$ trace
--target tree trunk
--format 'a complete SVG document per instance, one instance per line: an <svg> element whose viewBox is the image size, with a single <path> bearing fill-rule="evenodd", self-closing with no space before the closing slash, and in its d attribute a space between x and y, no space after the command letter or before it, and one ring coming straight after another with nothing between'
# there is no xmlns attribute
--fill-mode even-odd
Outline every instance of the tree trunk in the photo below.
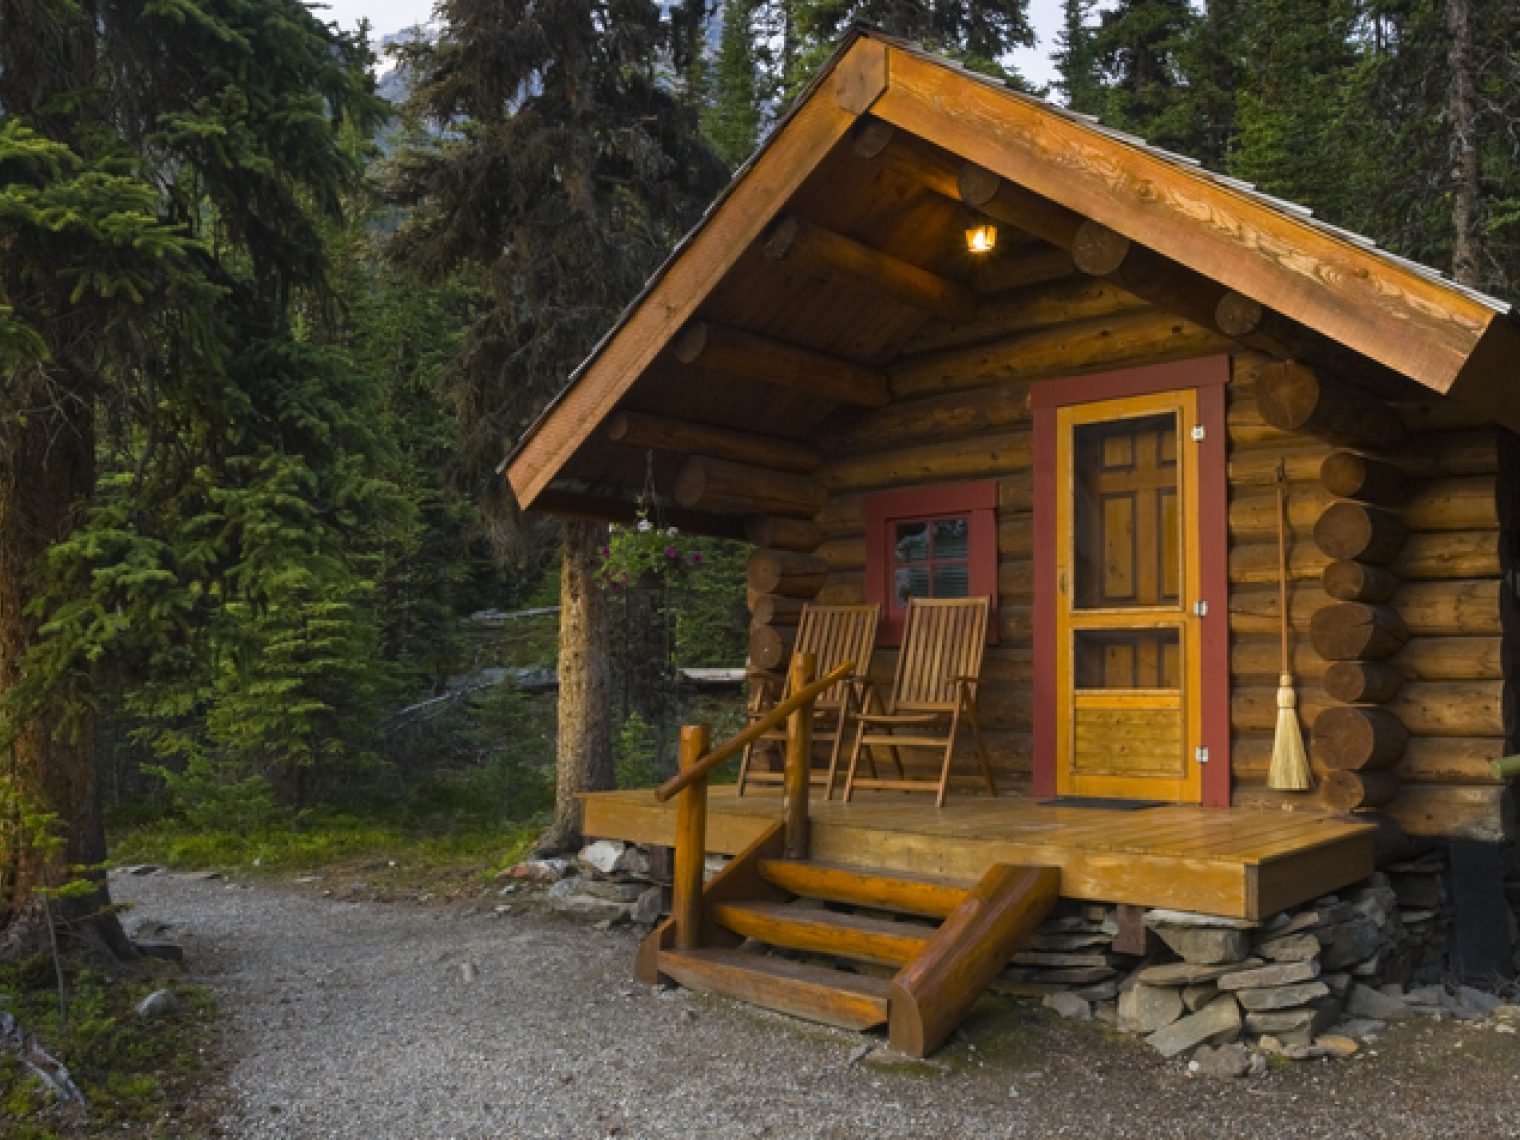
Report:
<svg viewBox="0 0 1520 1140"><path fill-rule="evenodd" d="M1480 175L1476 93L1474 75L1474 33L1471 0L1446 0L1445 15L1449 38L1447 59L1449 71L1446 105L1446 116L1451 134L1449 149L1452 209L1453 251L1452 275L1458 283L1478 288L1481 278L1481 249L1479 231Z"/></svg>
<svg viewBox="0 0 1520 1140"><path fill-rule="evenodd" d="M558 668L559 681L556 809L553 823L537 843L537 850L544 853L566 851L579 843L581 814L578 793L609 789L614 785L609 714L611 697L610 649L606 595L596 581L598 554L607 532L601 524L569 519L563 525L560 632Z"/></svg>
<svg viewBox="0 0 1520 1140"><path fill-rule="evenodd" d="M44 695L41 707L26 710L8 754L0 763L0 782L20 794L20 814L44 812L56 817L48 832L61 841L45 850L24 840L15 817L0 820L6 850L0 853L0 959L38 949L47 937L44 910L35 892L40 887L58 887L82 876L94 885L88 893L56 900L51 910L63 929L95 935L119 956L131 956L131 947L114 915L101 913L110 903L104 872L98 869L106 857L93 754L94 719L85 701L78 702L68 723L58 698ZM94 484L93 419L88 398L74 391L54 396L55 405L31 412L22 422L8 425L0 444L0 696L9 695L23 679L23 658L35 640L39 621L29 611L47 550L77 528Z"/></svg>

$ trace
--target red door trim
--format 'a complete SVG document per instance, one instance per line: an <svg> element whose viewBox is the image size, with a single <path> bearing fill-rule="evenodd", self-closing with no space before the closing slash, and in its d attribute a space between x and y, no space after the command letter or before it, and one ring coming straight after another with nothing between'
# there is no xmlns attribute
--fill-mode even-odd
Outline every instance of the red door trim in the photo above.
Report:
<svg viewBox="0 0 1520 1140"><path fill-rule="evenodd" d="M1030 394L1034 428L1034 539L1035 553L1033 791L1038 797L1056 794L1055 726L1055 580L1056 409L1064 406L1183 389L1197 389L1197 411L1205 436L1198 444L1198 490L1201 596L1209 606L1200 631L1201 668L1204 685L1200 698L1202 743L1210 757L1201 777L1204 806L1229 806L1231 792L1227 510L1228 482L1226 442L1225 387L1231 374L1229 357L1223 355L1035 383Z"/></svg>

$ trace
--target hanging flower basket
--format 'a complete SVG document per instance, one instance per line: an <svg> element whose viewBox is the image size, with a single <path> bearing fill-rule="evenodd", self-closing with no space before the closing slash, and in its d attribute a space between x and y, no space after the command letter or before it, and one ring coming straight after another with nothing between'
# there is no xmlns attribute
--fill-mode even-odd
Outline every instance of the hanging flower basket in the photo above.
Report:
<svg viewBox="0 0 1520 1140"><path fill-rule="evenodd" d="M626 526L613 525L608 545L603 547L600 580L603 586L616 592L634 589L657 589L681 579L703 563L704 555L699 542L681 535L675 526L660 528L649 518L647 509L641 499L634 524Z"/></svg>

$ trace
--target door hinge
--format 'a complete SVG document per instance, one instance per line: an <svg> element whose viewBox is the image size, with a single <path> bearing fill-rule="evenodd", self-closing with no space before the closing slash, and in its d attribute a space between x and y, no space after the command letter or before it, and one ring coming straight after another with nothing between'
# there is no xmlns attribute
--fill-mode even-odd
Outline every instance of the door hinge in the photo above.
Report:
<svg viewBox="0 0 1520 1140"><path fill-rule="evenodd" d="M1199 746L1195 748L1195 760L1199 765L1207 764L1209 760L1209 749L1205 746Z"/></svg>
<svg viewBox="0 0 1520 1140"><path fill-rule="evenodd" d="M1206 437L1206 429L1204 425L1198 424L1191 427L1191 439L1195 442L1202 442Z"/></svg>
<svg viewBox="0 0 1520 1140"><path fill-rule="evenodd" d="M1200 618L1208 616L1208 603L1204 600L1197 600L1193 605L1193 611L1194 615Z"/></svg>

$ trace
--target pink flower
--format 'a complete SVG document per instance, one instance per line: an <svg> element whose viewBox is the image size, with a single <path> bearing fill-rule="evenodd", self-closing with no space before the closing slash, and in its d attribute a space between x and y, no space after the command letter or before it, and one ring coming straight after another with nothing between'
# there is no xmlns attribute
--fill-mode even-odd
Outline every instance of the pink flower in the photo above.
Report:
<svg viewBox="0 0 1520 1140"><path fill-rule="evenodd" d="M678 557L678 553L674 547L668 547L665 548L665 557L668 559L675 559Z"/></svg>
<svg viewBox="0 0 1520 1140"><path fill-rule="evenodd" d="M701 551L692 552L691 561L694 566L702 563L703 559Z"/></svg>

